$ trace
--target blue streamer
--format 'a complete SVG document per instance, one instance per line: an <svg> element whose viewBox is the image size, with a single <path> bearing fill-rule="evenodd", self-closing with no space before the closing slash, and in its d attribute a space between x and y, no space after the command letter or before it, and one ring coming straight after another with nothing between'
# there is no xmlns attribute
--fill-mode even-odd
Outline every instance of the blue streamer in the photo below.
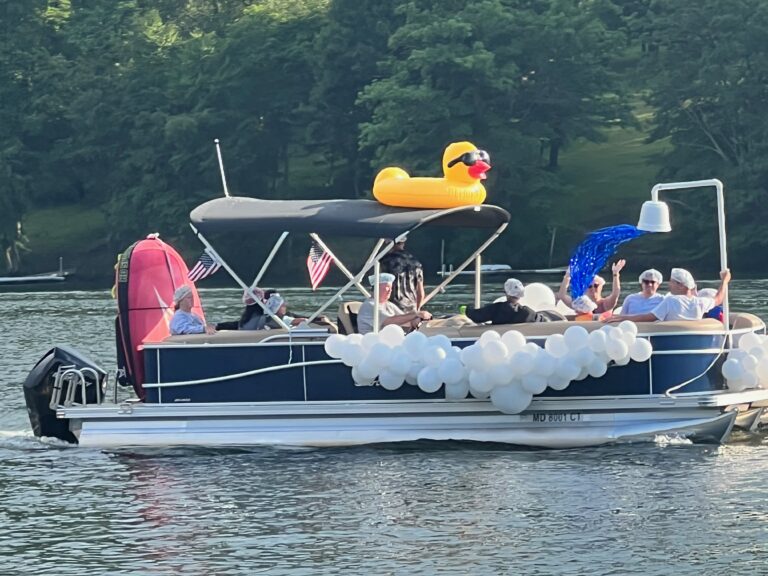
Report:
<svg viewBox="0 0 768 576"><path fill-rule="evenodd" d="M610 257L615 254L621 244L647 233L632 225L625 224L600 229L592 232L588 236L575 250L569 261L571 278L571 297L576 298L585 294L595 275L603 268Z"/></svg>

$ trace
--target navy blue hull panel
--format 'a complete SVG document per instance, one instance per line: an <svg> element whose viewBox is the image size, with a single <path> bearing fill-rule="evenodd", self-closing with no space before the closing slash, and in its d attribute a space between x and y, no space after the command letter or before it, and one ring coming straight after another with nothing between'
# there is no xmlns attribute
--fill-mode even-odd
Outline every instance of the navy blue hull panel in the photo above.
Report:
<svg viewBox="0 0 768 576"><path fill-rule="evenodd" d="M290 345L214 346L183 346L145 350L146 381L158 382L158 374L164 383L213 379L283 365L281 369L208 383L166 387L159 394L157 388L147 388L146 402L151 403L198 402L248 402L402 400L440 398L445 395L442 389L432 394L423 393L418 387L405 384L398 390L389 391L377 386L356 386L352 380L350 368L340 363L293 367L288 364L330 360L320 343ZM546 389L542 397L607 396L661 394L671 387L693 380L680 391L691 392L723 389L724 385L720 370L722 358L710 366L717 355L704 350L720 349L722 336L694 335L652 337L654 352L680 350L679 354L654 354L650 362L641 363L631 362L624 366L611 366L604 377L572 382L565 391ZM466 346L468 342L458 342L459 346ZM685 353L692 350L704 353Z"/></svg>

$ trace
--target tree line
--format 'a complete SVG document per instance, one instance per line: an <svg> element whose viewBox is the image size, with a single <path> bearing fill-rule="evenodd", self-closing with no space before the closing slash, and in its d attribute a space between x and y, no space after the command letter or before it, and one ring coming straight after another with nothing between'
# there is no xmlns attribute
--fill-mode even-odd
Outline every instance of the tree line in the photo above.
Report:
<svg viewBox="0 0 768 576"><path fill-rule="evenodd" d="M727 183L731 249L747 265L759 270L766 239L754 229L765 216L768 175L766 99L768 4L758 0L497 0L88 0L0 0L0 242L5 253L19 241L18 223L31 209L73 203L102 207L109 225L109 245L118 248L146 231L182 232L192 207L221 193L213 139L222 138L230 187L234 193L265 198L369 197L374 173L384 165L400 165L417 175L436 175L444 145L468 138L492 153L489 201L510 209L514 221L497 255L515 263L524 254L547 254L551 228L568 219L568 206L560 203L569 185L558 169L560 153L579 140L601 141L605 127L636 125L631 104L641 98L655 113L650 139L670 142L659 162L663 181L719 177ZM682 202L694 223L682 245L692 259L712 258L717 244L694 242L705 231L695 223L706 218L707 202Z"/></svg>

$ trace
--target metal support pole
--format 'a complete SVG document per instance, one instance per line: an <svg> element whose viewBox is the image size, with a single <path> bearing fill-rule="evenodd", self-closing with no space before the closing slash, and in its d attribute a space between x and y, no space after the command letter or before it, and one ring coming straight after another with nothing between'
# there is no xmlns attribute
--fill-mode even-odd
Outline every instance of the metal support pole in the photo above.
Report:
<svg viewBox="0 0 768 576"><path fill-rule="evenodd" d="M480 308L481 304L481 279L482 257L479 253L475 257L475 287L474 308Z"/></svg>

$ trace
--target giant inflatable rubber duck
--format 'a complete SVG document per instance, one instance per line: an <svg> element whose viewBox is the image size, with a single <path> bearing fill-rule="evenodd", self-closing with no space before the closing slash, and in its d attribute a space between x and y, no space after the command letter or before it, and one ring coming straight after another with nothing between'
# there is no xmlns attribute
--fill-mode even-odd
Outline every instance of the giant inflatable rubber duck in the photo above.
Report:
<svg viewBox="0 0 768 576"><path fill-rule="evenodd" d="M450 144L445 150L442 161L444 178L422 177L411 177L403 169L396 167L383 168L376 177L373 187L373 195L379 202L390 206L412 208L451 208L460 206L481 204L486 199L486 191L481 181L486 178L486 172L491 168L489 154L467 141Z"/></svg>

